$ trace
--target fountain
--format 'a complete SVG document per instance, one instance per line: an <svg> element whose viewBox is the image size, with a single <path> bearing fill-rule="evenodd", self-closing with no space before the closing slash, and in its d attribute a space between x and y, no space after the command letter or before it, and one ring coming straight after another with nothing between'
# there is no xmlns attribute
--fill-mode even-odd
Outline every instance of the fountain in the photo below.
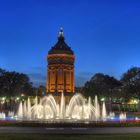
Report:
<svg viewBox="0 0 140 140"><path fill-rule="evenodd" d="M1 112L0 115L0 119L5 119L6 117L5 113L3 112Z"/></svg>
<svg viewBox="0 0 140 140"><path fill-rule="evenodd" d="M102 109L102 119L105 120L107 119L107 114L106 109L105 102L103 102Z"/></svg>
<svg viewBox="0 0 140 140"><path fill-rule="evenodd" d="M29 98L28 99L27 101L21 102L20 102L18 111L17 116L17 118L21 119L38 120L51 120L55 121L58 120L60 121L75 120L79 121L77 120L84 121L82 120L94 121L98 121L102 119L106 119L107 117L107 116L105 104L103 101L103 106L101 111L100 106L101 105L99 105L97 96L95 96L94 104L93 101L92 103L90 96L88 100L85 99L81 94L77 94L72 97L68 104L65 103L65 97L63 93L62 92L61 97L60 104L57 104L53 96L51 95L50 95L43 97L38 103L38 99L36 96L35 101L35 102L33 106L31 106L31 102Z"/></svg>
<svg viewBox="0 0 140 140"><path fill-rule="evenodd" d="M122 120L126 120L126 113L122 113L119 115L119 119Z"/></svg>
<svg viewBox="0 0 140 140"><path fill-rule="evenodd" d="M60 99L60 103L58 104L55 99L51 94L42 98L35 97L35 99L33 105L31 105L31 101L29 97L26 101L21 101L19 104L18 111L17 109L16 114L13 112L8 112L7 114L3 112L0 113L0 119L8 119L9 121L9 118L15 120L22 120L37 121L66 122L81 122L104 121L116 121L125 120L127 119L126 114L127 113L123 113L119 114L119 117L115 116L115 114L114 112L110 112L107 114L105 102L99 103L98 98L96 95L93 101L90 96L88 99L84 98L81 94L76 94L70 99L69 103L66 103L64 94L62 92ZM134 119L137 120L137 119L138 118Z"/></svg>
<svg viewBox="0 0 140 140"><path fill-rule="evenodd" d="M114 112L110 112L108 117L113 120L115 117L115 113Z"/></svg>

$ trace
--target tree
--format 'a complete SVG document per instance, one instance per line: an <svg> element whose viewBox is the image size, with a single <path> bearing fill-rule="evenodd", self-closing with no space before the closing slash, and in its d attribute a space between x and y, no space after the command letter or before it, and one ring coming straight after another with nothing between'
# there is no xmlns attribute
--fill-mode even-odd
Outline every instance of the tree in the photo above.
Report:
<svg viewBox="0 0 140 140"><path fill-rule="evenodd" d="M25 95L29 95L33 94L32 85L32 84L29 79L27 75L20 73L14 72L10 72L0 69L0 90L1 88L0 92L0 96L16 96L20 95L24 93Z"/></svg>
<svg viewBox="0 0 140 140"><path fill-rule="evenodd" d="M46 87L41 85L37 88L37 95L42 96L42 95L46 95Z"/></svg>
<svg viewBox="0 0 140 140"><path fill-rule="evenodd" d="M89 96L94 97L95 95L102 96L111 97L115 95L112 93L116 93L117 90L115 89L118 89L121 85L120 81L116 79L115 78L108 75L105 75L101 73L98 73L94 75L90 80L91 81L87 81L83 89L83 93L85 96Z"/></svg>
<svg viewBox="0 0 140 140"><path fill-rule="evenodd" d="M122 75L121 81L123 85L122 88L122 97L123 95L126 100L132 98L140 98L140 68L138 67L133 67L131 68L127 71L127 72Z"/></svg>

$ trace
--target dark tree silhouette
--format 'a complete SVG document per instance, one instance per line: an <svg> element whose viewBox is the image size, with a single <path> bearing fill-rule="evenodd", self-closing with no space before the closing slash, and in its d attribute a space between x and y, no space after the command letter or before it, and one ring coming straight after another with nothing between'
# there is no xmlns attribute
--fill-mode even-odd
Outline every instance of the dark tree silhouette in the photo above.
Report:
<svg viewBox="0 0 140 140"><path fill-rule="evenodd" d="M133 67L131 68L127 71L127 72L122 75L121 81L123 85L122 88L122 95L126 100L132 98L140 98L140 68L138 67Z"/></svg>
<svg viewBox="0 0 140 140"><path fill-rule="evenodd" d="M15 96L23 94L28 95L29 95L33 94L32 85L32 84L29 79L27 75L20 73L14 72L10 72L0 69L0 90L1 88L0 92L0 96Z"/></svg>
<svg viewBox="0 0 140 140"><path fill-rule="evenodd" d="M108 97L117 96L113 94L117 93L116 92L118 88L119 89L121 85L121 82L113 77L109 76L110 75L105 75L101 73L98 73L94 75L90 80L89 82L88 80L83 88L83 93L85 96L89 96L94 97L96 95L100 96L104 96Z"/></svg>

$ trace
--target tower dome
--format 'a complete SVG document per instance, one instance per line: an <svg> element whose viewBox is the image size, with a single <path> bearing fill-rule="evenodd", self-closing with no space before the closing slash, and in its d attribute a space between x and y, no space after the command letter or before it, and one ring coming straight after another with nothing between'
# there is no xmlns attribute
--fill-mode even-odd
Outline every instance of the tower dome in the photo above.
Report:
<svg viewBox="0 0 140 140"><path fill-rule="evenodd" d="M60 30L57 43L52 47L48 53L49 54L72 54L73 56L74 53L71 49L65 42L65 40L63 30L61 27Z"/></svg>

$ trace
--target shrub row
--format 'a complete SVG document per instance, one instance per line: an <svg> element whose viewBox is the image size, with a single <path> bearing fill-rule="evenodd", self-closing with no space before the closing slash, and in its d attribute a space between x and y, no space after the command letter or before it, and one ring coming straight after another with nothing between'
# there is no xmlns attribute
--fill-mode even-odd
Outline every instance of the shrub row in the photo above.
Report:
<svg viewBox="0 0 140 140"><path fill-rule="evenodd" d="M48 127L49 128L53 127L57 128L61 127L66 128L75 127L79 128L77 127L84 127L88 128L99 127L140 127L140 121L127 121L111 122L85 122L87 123L83 122L77 123L75 122L71 123L67 122L69 123L57 122L45 122L47 123L42 122L28 121L0 121L0 126L8 126L23 127Z"/></svg>

